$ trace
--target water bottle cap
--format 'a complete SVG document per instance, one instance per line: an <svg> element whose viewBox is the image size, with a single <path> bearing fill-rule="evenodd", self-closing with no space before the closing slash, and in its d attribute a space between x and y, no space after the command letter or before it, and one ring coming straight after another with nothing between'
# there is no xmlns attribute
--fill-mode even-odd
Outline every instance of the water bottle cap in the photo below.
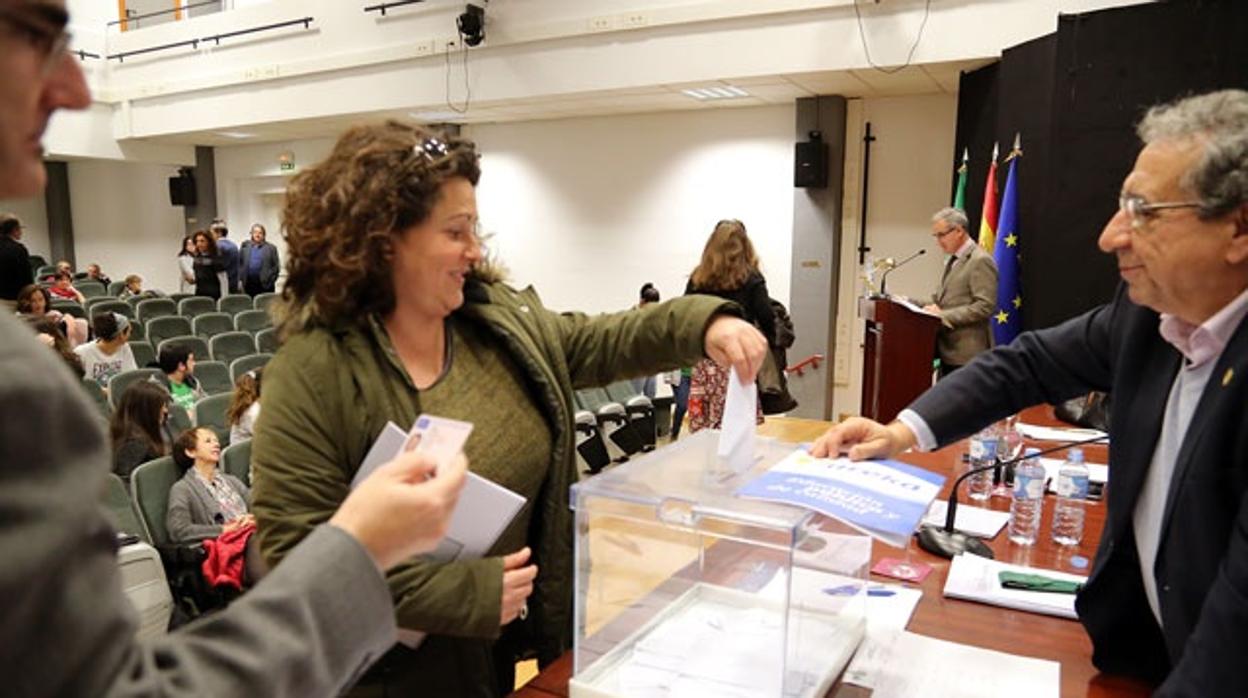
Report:
<svg viewBox="0 0 1248 698"><path fill-rule="evenodd" d="M1084 454L1081 448L1077 447L1073 447L1068 450L1067 460L1074 463L1084 463Z"/></svg>

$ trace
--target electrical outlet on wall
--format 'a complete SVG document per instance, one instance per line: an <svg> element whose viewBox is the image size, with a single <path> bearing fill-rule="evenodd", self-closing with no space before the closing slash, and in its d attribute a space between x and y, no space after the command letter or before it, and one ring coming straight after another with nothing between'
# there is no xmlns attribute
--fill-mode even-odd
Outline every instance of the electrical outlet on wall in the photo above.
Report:
<svg viewBox="0 0 1248 698"><path fill-rule="evenodd" d="M614 18L607 16L590 18L587 22L587 29L591 32L600 32L612 30L614 27Z"/></svg>
<svg viewBox="0 0 1248 698"><path fill-rule="evenodd" d="M643 13L634 12L622 15L621 14L620 21L621 26L629 28L635 28L647 26L649 23L649 19L647 15Z"/></svg>
<svg viewBox="0 0 1248 698"><path fill-rule="evenodd" d="M419 42L415 44L414 49L415 56L420 57L434 55L437 51L437 43L436 39L431 39Z"/></svg>

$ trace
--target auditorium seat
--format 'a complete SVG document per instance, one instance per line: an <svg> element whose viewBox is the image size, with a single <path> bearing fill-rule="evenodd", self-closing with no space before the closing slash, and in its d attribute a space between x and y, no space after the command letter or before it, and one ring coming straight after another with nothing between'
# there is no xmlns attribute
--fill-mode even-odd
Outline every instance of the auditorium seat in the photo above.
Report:
<svg viewBox="0 0 1248 698"><path fill-rule="evenodd" d="M241 331L246 331L255 334L262 330L272 327L272 323L268 315L265 311L255 310L246 310L238 313L234 316L234 321L235 329Z"/></svg>
<svg viewBox="0 0 1248 698"><path fill-rule="evenodd" d="M133 307L129 304L123 301L115 299L107 300L93 299L90 306L92 314L104 312L118 313L134 321L135 315Z"/></svg>
<svg viewBox="0 0 1248 698"><path fill-rule="evenodd" d="M127 344L130 346L135 359L136 367L143 368L156 361L156 353L154 348L149 342L140 340L138 341L132 340Z"/></svg>
<svg viewBox="0 0 1248 698"><path fill-rule="evenodd" d="M145 542L150 543L150 539L145 528L141 524L127 485L123 479L115 473L109 472L107 478L104 505L112 516L117 532L132 534Z"/></svg>
<svg viewBox="0 0 1248 698"><path fill-rule="evenodd" d="M224 448L221 454L221 467L225 473L235 476L250 488L252 480L250 463L251 439L243 439Z"/></svg>
<svg viewBox="0 0 1248 698"><path fill-rule="evenodd" d="M229 313L235 315L243 311L253 309L253 302L251 297L244 294L231 294L221 297L217 302L217 309L221 312Z"/></svg>
<svg viewBox="0 0 1248 698"><path fill-rule="evenodd" d="M194 334L207 339L222 333L234 331L233 319L228 313L214 312L199 315L192 320Z"/></svg>
<svg viewBox="0 0 1248 698"><path fill-rule="evenodd" d="M85 308L76 301L70 300L52 300L51 309L73 317L85 319L87 316Z"/></svg>
<svg viewBox="0 0 1248 698"><path fill-rule="evenodd" d="M140 321L146 323L153 319L177 315L177 305L172 299L166 298L149 298L139 301L136 307L136 318Z"/></svg>
<svg viewBox="0 0 1248 698"><path fill-rule="evenodd" d="M258 351L271 354L276 353L280 345L278 340L276 328L267 328L256 333L255 337Z"/></svg>
<svg viewBox="0 0 1248 698"><path fill-rule="evenodd" d="M211 358L228 364L238 358L256 353L255 338L248 332L233 331L214 336L210 339Z"/></svg>
<svg viewBox="0 0 1248 698"><path fill-rule="evenodd" d="M195 424L197 428L210 428L216 433L223 448L229 445L229 428L226 413L232 400L232 395L228 393L205 396L197 400L194 405Z"/></svg>
<svg viewBox="0 0 1248 698"><path fill-rule="evenodd" d="M656 442L656 427L655 408L650 399L636 392L631 381L620 381L606 386L605 391L610 398L624 406L635 431L642 441L642 451L654 450Z"/></svg>
<svg viewBox="0 0 1248 698"><path fill-rule="evenodd" d="M109 399L115 409L126 389L136 381L153 379L161 375L161 370L154 368L139 368L134 370L124 371L112 377L108 384Z"/></svg>
<svg viewBox="0 0 1248 698"><path fill-rule="evenodd" d="M193 335L191 322L186 318L175 315L153 318L145 323L146 338L159 350L159 346L164 340L174 337Z"/></svg>
<svg viewBox="0 0 1248 698"><path fill-rule="evenodd" d="M126 285L124 280L119 280L115 281L111 281L108 286L107 295L115 298L125 289Z"/></svg>
<svg viewBox="0 0 1248 698"><path fill-rule="evenodd" d="M85 299L88 299L107 296L107 291L104 285L98 281L85 279L74 283L74 287L82 294Z"/></svg>
<svg viewBox="0 0 1248 698"><path fill-rule="evenodd" d="M254 369L262 367L272 358L272 354L262 353L254 353L234 360L230 364L230 375L232 380L236 383L238 379L242 374Z"/></svg>
<svg viewBox="0 0 1248 698"><path fill-rule="evenodd" d="M201 296L194 296L178 300L177 310L178 314L184 317L193 318L203 314L216 312L216 303L212 298Z"/></svg>
<svg viewBox="0 0 1248 698"><path fill-rule="evenodd" d="M105 422L108 422L111 418L112 409L108 397L103 388L97 381L89 377L83 377L81 381L84 388L99 410Z"/></svg>
<svg viewBox="0 0 1248 698"><path fill-rule="evenodd" d="M270 311L272 303L281 297L279 293L261 293L256 295L253 301L253 307L257 310L261 310L266 312Z"/></svg>
<svg viewBox="0 0 1248 698"><path fill-rule="evenodd" d="M213 395L233 392L233 384L230 378L229 369L223 362L206 359L202 361L197 360L194 376L199 383L202 390L208 395Z"/></svg>

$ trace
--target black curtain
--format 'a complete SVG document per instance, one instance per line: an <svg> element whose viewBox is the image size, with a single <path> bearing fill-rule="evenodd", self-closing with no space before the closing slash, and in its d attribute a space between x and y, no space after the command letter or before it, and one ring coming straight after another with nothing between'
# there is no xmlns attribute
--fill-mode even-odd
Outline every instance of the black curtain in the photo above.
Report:
<svg viewBox="0 0 1248 698"><path fill-rule="evenodd" d="M972 227L977 231L992 140L1000 140L1004 158L1016 132L1021 133L1024 155L1018 166L1019 223L1025 327L1029 329L1053 325L1110 299L1118 281L1115 259L1099 251L1095 243L1106 221L1113 215L1121 182L1131 168L1140 146L1133 127L1149 106L1192 94L1230 87L1248 88L1248 2L1214 1L1175 1L1134 6L1060 17L1058 32L1006 50L999 64L963 75L959 98L956 158L969 145L973 162L967 200ZM1000 165L998 185L1003 191L1007 166Z"/></svg>

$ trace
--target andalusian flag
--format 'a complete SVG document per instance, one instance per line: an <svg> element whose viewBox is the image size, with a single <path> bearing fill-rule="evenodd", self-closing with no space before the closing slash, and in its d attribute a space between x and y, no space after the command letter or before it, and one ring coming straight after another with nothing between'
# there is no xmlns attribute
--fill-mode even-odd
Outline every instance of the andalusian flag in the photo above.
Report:
<svg viewBox="0 0 1248 698"><path fill-rule="evenodd" d="M957 171L958 177L954 200L953 207L965 213L965 199L968 173L969 152L965 148L961 163Z"/></svg>
<svg viewBox="0 0 1248 698"><path fill-rule="evenodd" d="M997 311L991 321L995 345L1005 345L1012 341L1022 330L1021 269L1017 228L1018 211L1016 166L1022 154L1020 137L1016 135L1014 148L1006 159L1009 165L1001 209L999 232L995 244L994 257L998 270Z"/></svg>
<svg viewBox="0 0 1248 698"><path fill-rule="evenodd" d="M997 190L996 179L998 151L998 145L994 143L994 147L990 164L990 169L986 180L978 240L980 247L991 255L994 251L995 235L998 225Z"/></svg>

